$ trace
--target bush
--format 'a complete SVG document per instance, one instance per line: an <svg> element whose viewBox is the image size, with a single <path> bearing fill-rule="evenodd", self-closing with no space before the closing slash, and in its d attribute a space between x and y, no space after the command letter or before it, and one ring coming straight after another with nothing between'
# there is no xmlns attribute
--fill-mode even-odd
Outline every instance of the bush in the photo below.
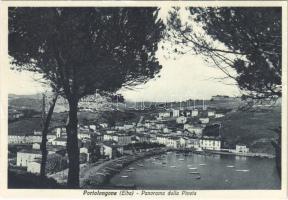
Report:
<svg viewBox="0 0 288 200"><path fill-rule="evenodd" d="M11 171L8 171L8 188L11 189L36 189L63 189L66 187L64 186L59 184L53 179L47 178L43 178L37 175L30 173L24 173L19 174L15 172Z"/></svg>

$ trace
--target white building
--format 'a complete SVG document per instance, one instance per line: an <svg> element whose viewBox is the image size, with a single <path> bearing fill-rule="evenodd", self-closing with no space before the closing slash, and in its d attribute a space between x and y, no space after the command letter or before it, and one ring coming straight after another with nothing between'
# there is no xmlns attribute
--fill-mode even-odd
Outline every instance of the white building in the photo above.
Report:
<svg viewBox="0 0 288 200"><path fill-rule="evenodd" d="M100 123L99 126L101 126L103 128L107 128L108 126L108 124L106 123Z"/></svg>
<svg viewBox="0 0 288 200"><path fill-rule="evenodd" d="M220 118L225 116L225 115L220 113L216 113L215 116L215 118Z"/></svg>
<svg viewBox="0 0 288 200"><path fill-rule="evenodd" d="M36 159L32 161L27 164L27 172L33 173L36 174L40 174L41 168L41 159Z"/></svg>
<svg viewBox="0 0 288 200"><path fill-rule="evenodd" d="M117 134L112 136L112 140L115 141L120 145L126 145L130 143L131 143L131 135L125 134Z"/></svg>
<svg viewBox="0 0 288 200"><path fill-rule="evenodd" d="M27 167L29 162L31 162L35 160L33 159L40 158L42 157L41 151L36 149L26 150L22 149L24 150L22 150L18 152L17 151L16 165L22 167Z"/></svg>
<svg viewBox="0 0 288 200"><path fill-rule="evenodd" d="M9 135L8 138L8 144L21 144L26 143L25 136L23 135Z"/></svg>
<svg viewBox="0 0 288 200"><path fill-rule="evenodd" d="M57 138L51 142L53 144L51 145L58 146L66 146L67 142L67 138Z"/></svg>
<svg viewBox="0 0 288 200"><path fill-rule="evenodd" d="M180 115L180 110L174 109L172 110L173 116L174 117L179 117Z"/></svg>
<svg viewBox="0 0 288 200"><path fill-rule="evenodd" d="M106 130L107 135L108 134L111 134L116 133L116 130Z"/></svg>
<svg viewBox="0 0 288 200"><path fill-rule="evenodd" d="M237 152L235 153L248 153L249 151L249 147L248 149L246 145L238 145L240 144L236 145L235 151Z"/></svg>
<svg viewBox="0 0 288 200"><path fill-rule="evenodd" d="M156 138L157 142L160 144L162 144L168 147L173 148L178 148L180 145L180 141L178 137L167 136L163 136L159 135Z"/></svg>
<svg viewBox="0 0 288 200"><path fill-rule="evenodd" d="M124 124L124 129L127 130L131 129L135 127L135 125L131 124Z"/></svg>
<svg viewBox="0 0 288 200"><path fill-rule="evenodd" d="M191 112L191 116L194 117L198 116L199 113L198 110L192 110Z"/></svg>
<svg viewBox="0 0 288 200"><path fill-rule="evenodd" d="M170 112L161 112L158 114L159 118L169 118L171 116Z"/></svg>
<svg viewBox="0 0 288 200"><path fill-rule="evenodd" d="M215 111L208 111L208 117L216 116L215 115Z"/></svg>
<svg viewBox="0 0 288 200"><path fill-rule="evenodd" d="M83 139L91 139L91 132L83 131L79 131L77 135L78 139L82 140Z"/></svg>
<svg viewBox="0 0 288 200"><path fill-rule="evenodd" d="M42 140L42 136L38 135L9 135L8 138L8 144L27 144L40 143Z"/></svg>
<svg viewBox="0 0 288 200"><path fill-rule="evenodd" d="M185 124L187 122L187 118L183 116L178 117L176 119L176 123L181 124Z"/></svg>
<svg viewBox="0 0 288 200"><path fill-rule="evenodd" d="M32 145L32 149L36 149L40 150L41 146L41 144L39 143L35 143Z"/></svg>
<svg viewBox="0 0 288 200"><path fill-rule="evenodd" d="M221 148L221 141L219 139L209 138L201 138L200 141L200 146L202 149L213 150L218 150L218 152Z"/></svg>
<svg viewBox="0 0 288 200"><path fill-rule="evenodd" d="M138 134L137 133L136 138L140 143L147 142L145 143L150 143L151 139L150 141L151 137L149 135L143 134Z"/></svg>
<svg viewBox="0 0 288 200"><path fill-rule="evenodd" d="M67 135L66 128L64 127L59 127L57 128L56 129L56 137L58 138L62 137L66 137Z"/></svg>
<svg viewBox="0 0 288 200"><path fill-rule="evenodd" d="M111 134L104 134L103 136L103 140L106 141L112 141L113 139L113 135Z"/></svg>
<svg viewBox="0 0 288 200"><path fill-rule="evenodd" d="M199 120L202 124L206 124L209 123L209 118L199 118Z"/></svg>
<svg viewBox="0 0 288 200"><path fill-rule="evenodd" d="M106 123L100 123L99 125L103 128L107 128L108 126L108 124Z"/></svg>

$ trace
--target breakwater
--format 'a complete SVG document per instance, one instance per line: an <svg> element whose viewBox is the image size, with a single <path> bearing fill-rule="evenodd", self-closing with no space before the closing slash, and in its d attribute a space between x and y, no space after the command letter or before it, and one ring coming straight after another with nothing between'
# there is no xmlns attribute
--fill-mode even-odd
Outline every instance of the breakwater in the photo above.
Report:
<svg viewBox="0 0 288 200"><path fill-rule="evenodd" d="M172 151L182 153L191 153L203 155L210 155L214 154L225 155L237 156L250 157L267 158L275 158L275 155L264 153L255 153L253 152L241 153L226 151L207 150L198 151L188 148L179 148L175 149L171 148L166 150L168 151Z"/></svg>

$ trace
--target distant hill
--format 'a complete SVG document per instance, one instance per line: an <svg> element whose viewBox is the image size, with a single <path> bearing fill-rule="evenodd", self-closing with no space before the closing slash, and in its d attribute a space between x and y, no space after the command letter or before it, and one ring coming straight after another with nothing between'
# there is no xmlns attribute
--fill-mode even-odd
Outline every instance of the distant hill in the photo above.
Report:
<svg viewBox="0 0 288 200"><path fill-rule="evenodd" d="M9 98L9 106L18 109L30 109L38 111L41 111L42 106L41 103L41 99L32 98L22 97L19 97L15 98Z"/></svg>
<svg viewBox="0 0 288 200"><path fill-rule="evenodd" d="M21 95L13 94L9 94L8 97L10 99L24 98L33 99L41 99L42 98L42 94L38 93L34 94L28 95Z"/></svg>
<svg viewBox="0 0 288 200"><path fill-rule="evenodd" d="M133 112L111 111L91 112L79 111L78 114L78 120L80 124L86 124L107 123L112 125L118 122L123 122L127 121L132 122L137 122L141 116L138 114ZM40 116L35 116L30 118L19 119L18 121L12 122L8 124L8 135L29 135L33 134L34 130L41 131L42 129L42 122ZM64 112L60 113L54 113L51 121L50 128L61 126L65 126L67 119L68 112Z"/></svg>
<svg viewBox="0 0 288 200"><path fill-rule="evenodd" d="M251 151L257 152L274 153L274 149L271 144L271 140L275 139L276 135L272 129L279 127L281 124L281 107L274 107L274 108L263 110L251 112L247 111L239 111L231 112L222 119L221 136L226 138L228 142L234 144L238 143L242 143L248 145Z"/></svg>

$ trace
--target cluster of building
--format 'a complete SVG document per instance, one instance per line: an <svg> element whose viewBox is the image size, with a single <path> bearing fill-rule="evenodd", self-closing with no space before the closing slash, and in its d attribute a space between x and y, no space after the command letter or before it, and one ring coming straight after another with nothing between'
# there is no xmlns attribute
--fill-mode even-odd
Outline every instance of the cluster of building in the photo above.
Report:
<svg viewBox="0 0 288 200"><path fill-rule="evenodd" d="M94 142L99 147L101 156L111 159L125 154L125 146L137 143L155 143L164 145L168 148L175 149L181 148L186 149L192 149L196 151L210 150L217 151L222 150L222 143L220 131L221 127L221 123L216 123L214 120L225 116L223 113L218 113L214 110L178 109L172 109L159 112L148 119L141 118L138 122L129 122L117 123L113 126L109 126L105 123L86 125L78 125L78 144L80 152L80 156L83 162L89 162L91 154L91 150L88 145ZM16 166L22 167L26 167L28 172L36 173L40 173L41 159L40 143L42 139L41 131L35 131L31 134L9 134L9 145L25 145L32 146L32 148L25 148L17 152L16 161ZM50 131L47 137L48 163L50 163L50 171L63 168L67 165L67 155L66 151L67 139L66 127L56 127ZM244 145L239 145L231 151L241 153L246 153L250 150Z"/></svg>

